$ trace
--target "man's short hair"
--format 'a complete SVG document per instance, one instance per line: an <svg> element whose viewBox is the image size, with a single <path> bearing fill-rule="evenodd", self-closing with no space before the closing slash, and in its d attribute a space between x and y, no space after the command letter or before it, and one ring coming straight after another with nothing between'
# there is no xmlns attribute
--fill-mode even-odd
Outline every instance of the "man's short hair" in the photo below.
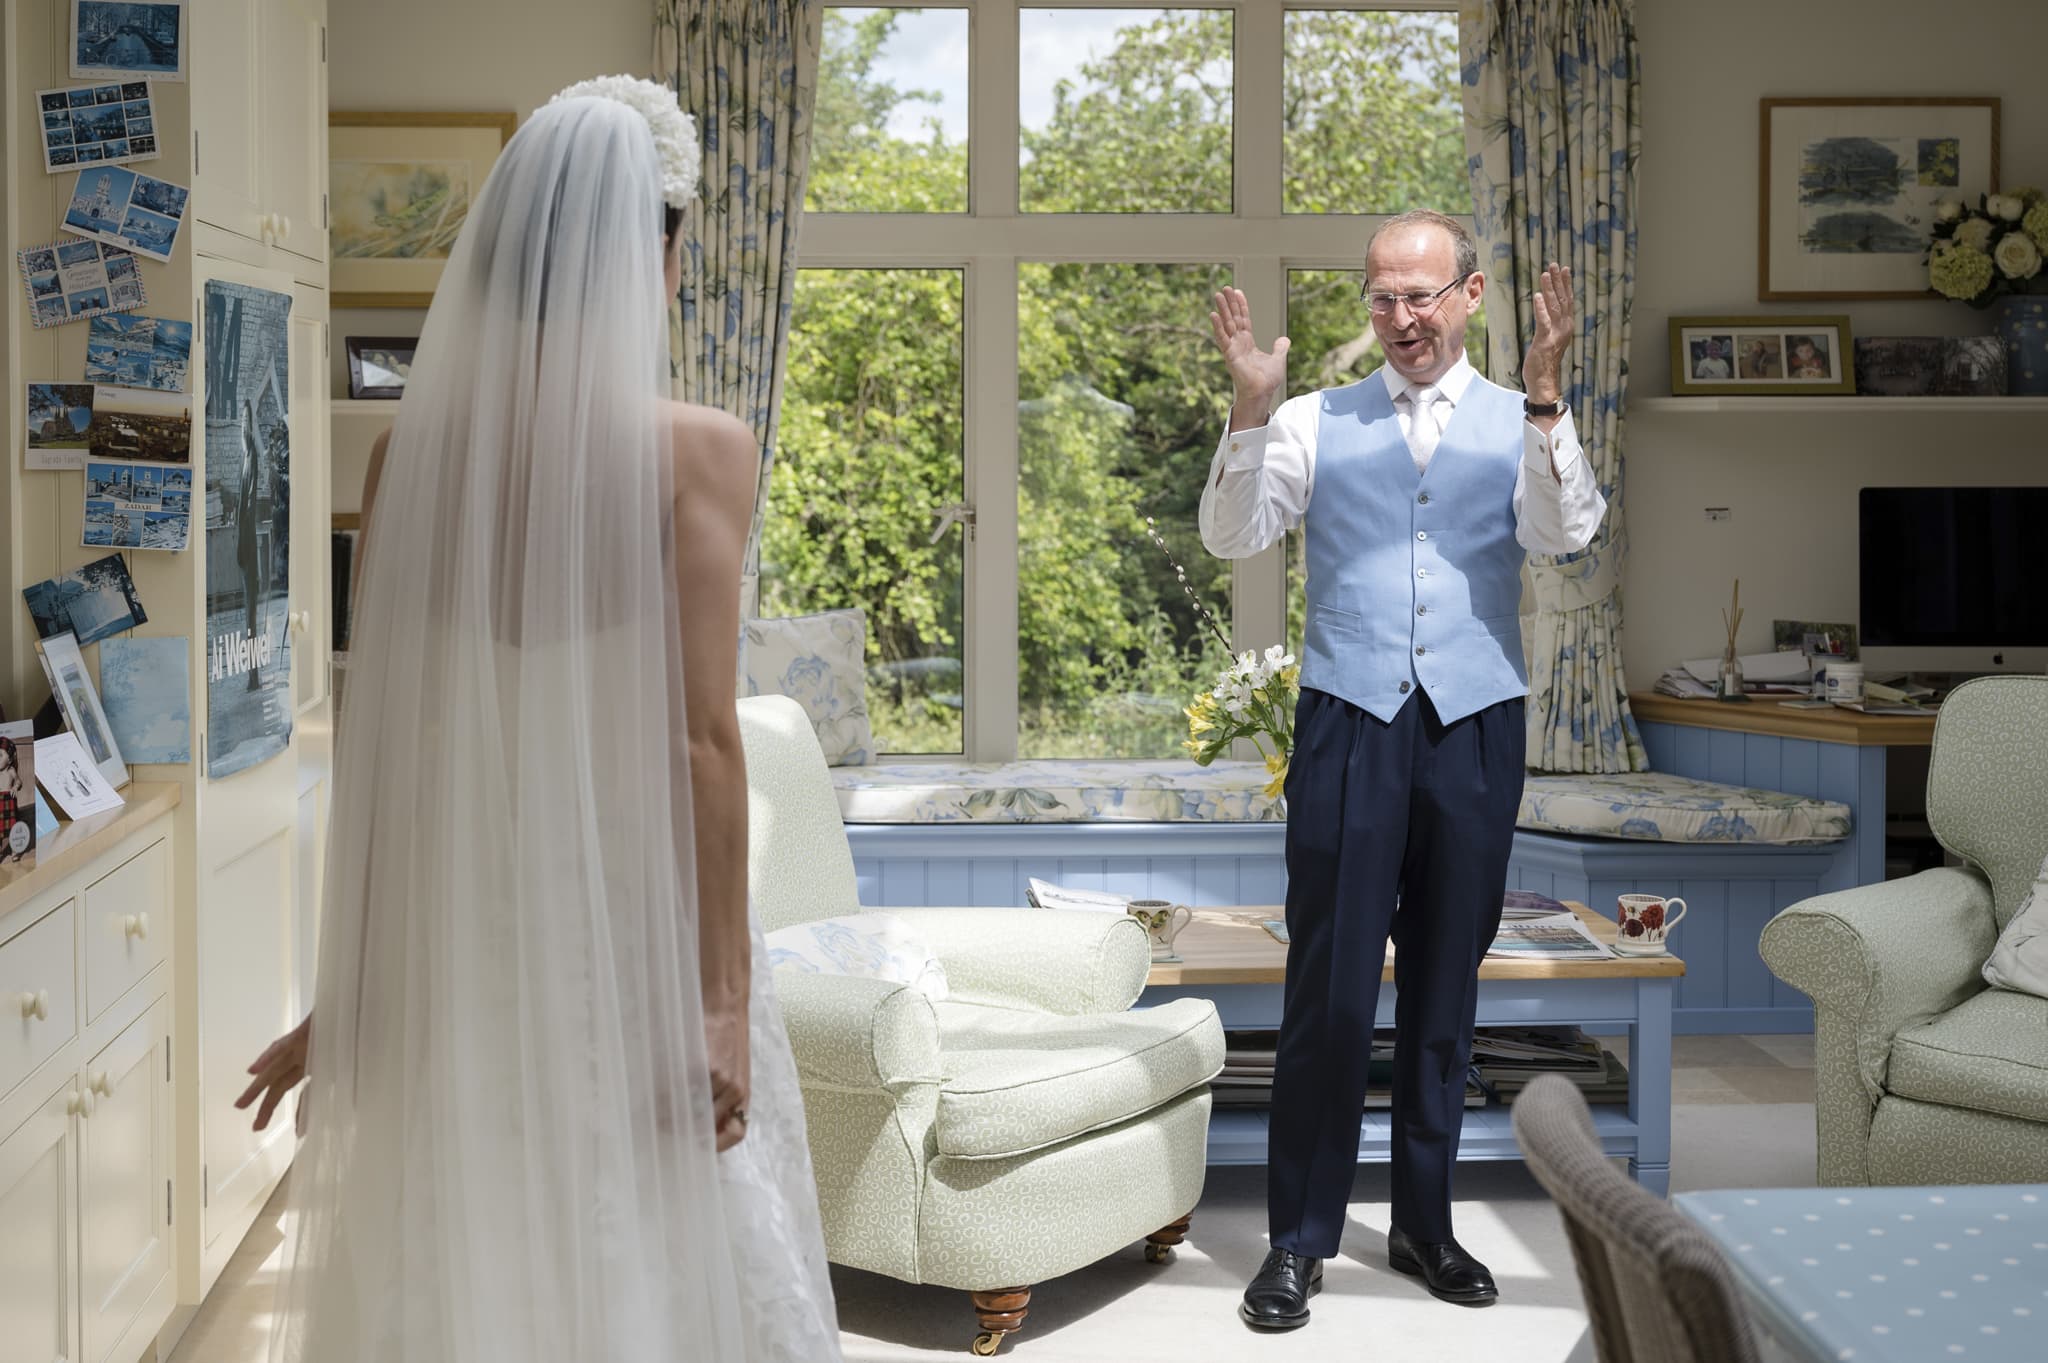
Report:
<svg viewBox="0 0 2048 1363"><path fill-rule="evenodd" d="M1368 271L1372 246L1382 234L1394 229L1421 226L1436 227L1449 234L1453 242L1456 268L1461 277L1468 276L1480 269L1477 245L1469 230L1457 219L1433 210L1413 209L1386 219L1371 235L1366 246L1366 258Z"/></svg>

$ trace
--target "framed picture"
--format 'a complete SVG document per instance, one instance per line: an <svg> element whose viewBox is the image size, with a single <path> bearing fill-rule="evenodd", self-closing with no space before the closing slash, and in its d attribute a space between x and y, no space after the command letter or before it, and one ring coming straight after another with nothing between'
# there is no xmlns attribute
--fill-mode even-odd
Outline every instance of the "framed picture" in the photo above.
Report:
<svg viewBox="0 0 2048 1363"><path fill-rule="evenodd" d="M186 81L186 58L189 34L185 0L70 0L70 74L75 77L122 80L141 78L179 82Z"/></svg>
<svg viewBox="0 0 2048 1363"><path fill-rule="evenodd" d="M390 338L350 336L345 341L349 372L349 394L352 399L399 399L403 396L418 339L411 337Z"/></svg>
<svg viewBox="0 0 2048 1363"><path fill-rule="evenodd" d="M330 275L333 307L428 307L470 205L517 123L515 113L445 113L335 112L329 114L330 172Z"/></svg>
<svg viewBox="0 0 2048 1363"><path fill-rule="evenodd" d="M2007 394L2007 358L2002 337L1992 336L1948 336L1858 337L1853 344L1856 392L1873 396L1934 396L1993 397Z"/></svg>
<svg viewBox="0 0 2048 1363"><path fill-rule="evenodd" d="M1922 257L1929 243L1935 203L1948 198L1975 202L1978 195L1998 190L2000 100L1994 97L1920 98L1764 98L1760 103L1760 207L1758 296L1761 300L1931 298Z"/></svg>
<svg viewBox="0 0 2048 1363"><path fill-rule="evenodd" d="M128 783L129 774L74 635L68 632L38 641L37 648L54 697L69 729L110 786L118 789Z"/></svg>
<svg viewBox="0 0 2048 1363"><path fill-rule="evenodd" d="M1669 324L1674 395L1769 395L1848 394L1855 392L1854 355L1847 316L1771 316L1735 317L1671 317Z"/></svg>

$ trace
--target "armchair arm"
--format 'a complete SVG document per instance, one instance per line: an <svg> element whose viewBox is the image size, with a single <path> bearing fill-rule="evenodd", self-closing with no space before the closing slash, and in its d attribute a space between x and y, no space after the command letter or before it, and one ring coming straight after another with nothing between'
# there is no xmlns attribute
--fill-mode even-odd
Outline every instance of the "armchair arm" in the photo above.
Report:
<svg viewBox="0 0 2048 1363"><path fill-rule="evenodd" d="M1892 1040L1902 1030L1942 1013L1985 988L1979 972L1997 936L1990 885L1975 871L1940 867L1907 878L1809 898L1781 912L1766 925L1760 941L1761 955L1777 977L1813 998L1816 1010L1817 1104L1822 1184L1867 1183L1867 1145L1872 1115L1881 1097Z"/></svg>
<svg viewBox="0 0 2048 1363"><path fill-rule="evenodd" d="M1073 910L998 908L891 909L887 911L909 923L942 961L953 997L994 1006L1047 1011L1064 1015L1124 1011L1133 1004L1144 987L1151 963L1150 939L1141 924L1127 915Z"/></svg>
<svg viewBox="0 0 2048 1363"><path fill-rule="evenodd" d="M848 1090L896 1090L920 1084L937 1085L941 1072L937 1025L930 1001L918 990L893 982L784 969L775 972L775 988L802 1084L808 1087L821 1085Z"/></svg>

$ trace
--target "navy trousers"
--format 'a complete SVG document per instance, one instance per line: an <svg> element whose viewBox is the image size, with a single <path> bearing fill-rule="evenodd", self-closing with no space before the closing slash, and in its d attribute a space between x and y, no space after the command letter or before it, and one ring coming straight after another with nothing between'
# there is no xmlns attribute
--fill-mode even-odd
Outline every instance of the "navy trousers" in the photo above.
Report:
<svg viewBox="0 0 2048 1363"><path fill-rule="evenodd" d="M1283 1018L1276 1055L1269 1146L1269 1221L1272 1246L1324 1259L1337 1253L1356 1164L1386 942L1395 941L1396 1026L1392 1169L1392 1223L1418 1242L1451 1240L1451 1175L1457 1151L1477 998L1477 970L1498 926L1524 771L1524 702L1517 697L1446 726L1424 693L1415 693L1390 723L1327 693L1304 689L1297 706L1295 748L1285 782L1288 952Z"/></svg>

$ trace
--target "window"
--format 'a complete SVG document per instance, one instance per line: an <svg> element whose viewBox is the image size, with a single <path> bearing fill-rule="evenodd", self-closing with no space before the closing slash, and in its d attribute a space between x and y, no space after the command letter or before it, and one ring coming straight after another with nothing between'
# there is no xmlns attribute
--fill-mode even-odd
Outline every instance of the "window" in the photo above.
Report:
<svg viewBox="0 0 2048 1363"><path fill-rule="evenodd" d="M1290 390L1361 377L1380 361L1358 290L1363 244L1381 217L1414 206L1468 213L1454 17L1443 1L1293 10L1261 0L1134 8L1043 0L964 0L940 8L828 8L789 372L762 557L764 615L861 605L869 614L870 708L880 750L895 754L963 753L971 759L1181 756L1186 701L1226 659L1191 600L1197 594L1236 649L1299 641L1299 580L1285 545L1239 563L1213 559L1200 547L1196 510L1231 394L1206 321L1212 293L1227 283L1246 290L1261 340L1291 334ZM1150 518L1187 574L1186 588L1145 531Z"/></svg>

